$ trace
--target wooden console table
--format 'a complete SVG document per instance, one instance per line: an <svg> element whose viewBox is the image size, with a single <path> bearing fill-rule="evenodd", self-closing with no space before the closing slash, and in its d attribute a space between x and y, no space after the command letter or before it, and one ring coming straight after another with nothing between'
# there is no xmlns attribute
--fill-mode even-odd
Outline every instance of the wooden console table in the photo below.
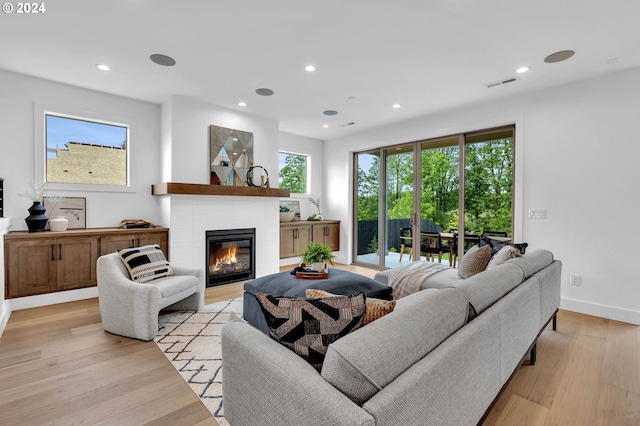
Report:
<svg viewBox="0 0 640 426"><path fill-rule="evenodd" d="M26 231L15 231L7 233L4 237L5 251L5 293L7 299L88 287L96 286L96 262L98 257L122 248L127 248L151 244L159 244L168 259L168 228L141 228L129 229L107 228L91 228L54 232L30 233Z"/></svg>

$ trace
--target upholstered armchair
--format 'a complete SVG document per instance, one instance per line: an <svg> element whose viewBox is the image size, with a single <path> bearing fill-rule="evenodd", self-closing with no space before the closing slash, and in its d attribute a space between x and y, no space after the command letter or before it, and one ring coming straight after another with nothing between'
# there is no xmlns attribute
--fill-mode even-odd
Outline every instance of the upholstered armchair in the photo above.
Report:
<svg viewBox="0 0 640 426"><path fill-rule="evenodd" d="M205 285L203 271L198 269L178 267L171 265L173 275L142 283L132 281L129 274L118 253L112 253L99 257L97 263L97 282L99 302L103 325L106 331L115 334L147 341L152 340L158 332L158 315L161 310L200 310L204 305L204 295Z"/></svg>

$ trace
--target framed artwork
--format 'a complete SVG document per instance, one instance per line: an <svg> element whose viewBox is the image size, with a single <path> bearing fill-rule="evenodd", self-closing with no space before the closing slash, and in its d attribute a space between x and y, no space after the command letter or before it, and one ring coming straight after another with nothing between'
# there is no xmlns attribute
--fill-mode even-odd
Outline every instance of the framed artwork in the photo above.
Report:
<svg viewBox="0 0 640 426"><path fill-rule="evenodd" d="M290 211L295 212L294 218L293 221L300 221L301 219L300 212L300 208L299 201L295 200L280 200L280 206L284 206L289 207Z"/></svg>
<svg viewBox="0 0 640 426"><path fill-rule="evenodd" d="M46 213L49 218L56 216L64 216L69 220L68 229L81 229L86 228L86 198L82 197L64 197L63 201L55 202L50 202L45 199L44 202L44 206L47 212Z"/></svg>

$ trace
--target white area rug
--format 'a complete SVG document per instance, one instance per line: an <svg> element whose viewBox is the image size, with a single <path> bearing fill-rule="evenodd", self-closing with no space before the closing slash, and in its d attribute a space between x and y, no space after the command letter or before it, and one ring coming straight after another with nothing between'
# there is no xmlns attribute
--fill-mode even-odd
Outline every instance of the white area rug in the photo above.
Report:
<svg viewBox="0 0 640 426"><path fill-rule="evenodd" d="M221 328L228 319L231 311L241 317L243 308L242 297L204 306L204 310L197 312L175 312L159 315L159 332L154 340L159 347L215 417L221 426L229 426L228 422L224 418L224 413L222 405L222 369L220 335Z"/></svg>

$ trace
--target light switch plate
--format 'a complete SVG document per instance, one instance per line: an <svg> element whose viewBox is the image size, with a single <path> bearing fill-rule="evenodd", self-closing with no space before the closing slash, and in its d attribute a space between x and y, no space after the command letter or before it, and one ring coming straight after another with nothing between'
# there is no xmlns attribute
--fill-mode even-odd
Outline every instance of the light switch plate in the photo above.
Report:
<svg viewBox="0 0 640 426"><path fill-rule="evenodd" d="M534 219L545 219L546 217L546 209L542 208L533 208L529 209L529 218Z"/></svg>

